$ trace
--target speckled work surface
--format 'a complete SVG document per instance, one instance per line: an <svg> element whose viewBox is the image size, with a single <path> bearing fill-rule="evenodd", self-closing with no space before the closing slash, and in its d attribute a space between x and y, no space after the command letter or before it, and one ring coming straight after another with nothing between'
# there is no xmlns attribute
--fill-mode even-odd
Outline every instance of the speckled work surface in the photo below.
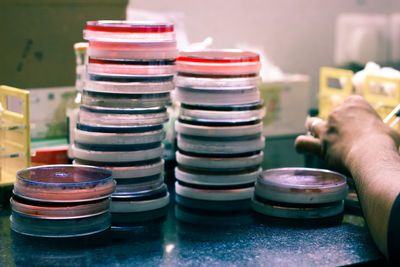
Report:
<svg viewBox="0 0 400 267"><path fill-rule="evenodd" d="M9 228L9 210L1 210L0 215L0 266L116 266L124 266L136 265L147 266L301 266L334 266L376 261L382 261L382 257L375 247L361 217L346 214L338 225L336 220L306 222L281 220L256 216L250 212L224 218L214 219L210 214L197 215L192 223L182 222L175 217L177 207L172 205L165 220L138 227L127 229L112 229L97 235L83 238L61 239L47 239L27 237L11 232ZM202 220L203 216L207 216L208 220ZM186 215L192 211L184 210ZM187 221L191 216L185 216Z"/></svg>

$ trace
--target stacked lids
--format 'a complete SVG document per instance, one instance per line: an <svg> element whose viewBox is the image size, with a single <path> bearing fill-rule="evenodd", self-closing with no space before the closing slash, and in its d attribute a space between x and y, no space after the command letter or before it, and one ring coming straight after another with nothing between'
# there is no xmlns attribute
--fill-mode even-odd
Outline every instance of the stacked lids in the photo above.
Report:
<svg viewBox="0 0 400 267"><path fill-rule="evenodd" d="M12 216L11 217L11 229L19 233L33 236L54 237L69 237L86 235L102 231L110 227L110 215L109 211L110 201L110 197L115 189L115 182L110 171L100 168L88 166L58 165L50 165L31 168L19 171L14 186L13 195L11 199Z"/></svg>
<svg viewBox="0 0 400 267"><path fill-rule="evenodd" d="M132 220L142 217L143 213L165 208L169 202L169 195L164 183L163 170L163 141L166 135L162 125L169 120L166 106L170 103L170 91L174 89L175 60L177 51L173 24L158 22L102 21L89 21L84 32L84 38L89 41L87 73L76 132L74 155L76 163L100 166L112 170L118 187L112 197L111 210L114 222L118 223L115 218L121 218L130 213Z"/></svg>
<svg viewBox="0 0 400 267"><path fill-rule="evenodd" d="M252 202L252 207L255 211L266 215L285 218L303 218L307 219L331 217L339 214L343 212L344 197L346 197L348 188L346 182L346 177L338 173L326 170L303 168L282 168L278 169L272 169L265 171L259 176L255 185L255 193Z"/></svg>
<svg viewBox="0 0 400 267"><path fill-rule="evenodd" d="M192 52L182 52L177 60L177 72L175 98L181 105L178 119L174 125L177 132L178 146L176 157L178 165L175 170L176 182L176 199L179 205L193 208L221 210L234 210L248 208L254 190L253 185L256 178L261 170L260 165L263 157L264 139L262 135L262 119L265 112L258 88L260 81L259 73L260 65L258 54L240 50L208 50Z"/></svg>

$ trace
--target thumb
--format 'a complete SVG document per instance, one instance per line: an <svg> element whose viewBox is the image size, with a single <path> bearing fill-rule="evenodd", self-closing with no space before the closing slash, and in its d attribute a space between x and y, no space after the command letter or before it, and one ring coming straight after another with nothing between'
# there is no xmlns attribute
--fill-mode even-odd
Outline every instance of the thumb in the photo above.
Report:
<svg viewBox="0 0 400 267"><path fill-rule="evenodd" d="M296 138L295 143L295 147L297 151L301 153L308 152L312 153L318 156L321 156L322 151L321 147L321 143L320 139L307 135L301 135Z"/></svg>

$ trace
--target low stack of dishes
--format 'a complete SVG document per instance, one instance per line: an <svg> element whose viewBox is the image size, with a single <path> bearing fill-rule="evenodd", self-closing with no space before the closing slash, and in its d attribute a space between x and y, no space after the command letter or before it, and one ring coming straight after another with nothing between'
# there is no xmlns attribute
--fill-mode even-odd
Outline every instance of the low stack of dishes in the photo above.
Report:
<svg viewBox="0 0 400 267"><path fill-rule="evenodd" d="M346 181L346 177L338 173L327 170L303 168L281 168L279 169L272 169L264 171L259 177L255 185L255 193L252 202L252 208L257 212L266 215L283 218L310 219L318 219L330 217L338 215L342 213L344 208L344 200L347 194L348 188Z"/></svg>
<svg viewBox="0 0 400 267"><path fill-rule="evenodd" d="M164 123L168 121L168 115L166 105L170 103L170 91L174 89L175 62L177 51L173 25L167 23L116 21L93 21L88 23L84 32L84 38L89 41L87 75L77 125L73 155L76 163L100 166L111 170L117 183L116 191L112 196L111 210L113 217L113 222L141 220L148 212L158 215L169 204L169 196L163 175L163 141L165 137Z"/></svg>
<svg viewBox="0 0 400 267"><path fill-rule="evenodd" d="M265 112L258 88L260 82L259 71L260 67L259 54L238 50L209 50L194 52L182 52L177 60L177 68L178 74L176 80L175 100L180 103L180 111L175 126L178 150L176 154L176 158L178 165L175 170L176 184L176 201L180 205L192 208L225 211L229 210L248 209L254 190L254 182L261 171L261 165L265 140L262 134L262 120Z"/></svg>
<svg viewBox="0 0 400 267"><path fill-rule="evenodd" d="M11 229L21 234L45 237L71 237L87 235L103 231L109 228L111 224L111 217L109 212L110 198L115 189L115 182L110 171L98 167L71 165L50 165L25 169L18 172L11 201L12 214L11 219Z"/></svg>

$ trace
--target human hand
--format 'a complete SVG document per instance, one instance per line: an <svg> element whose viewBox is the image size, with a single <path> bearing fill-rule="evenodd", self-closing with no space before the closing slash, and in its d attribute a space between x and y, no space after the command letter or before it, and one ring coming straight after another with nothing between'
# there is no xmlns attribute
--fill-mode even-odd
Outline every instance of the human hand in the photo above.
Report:
<svg viewBox="0 0 400 267"><path fill-rule="evenodd" d="M297 138L295 142L296 150L300 152L310 152L320 157L333 167L341 171L350 171L354 161L358 160L361 154L367 155L372 159L377 151L389 149L398 149L400 142L400 138L398 133L385 124L376 112L361 96L353 95L345 99L344 103L333 110L328 116L326 121L313 117L307 118L305 126L313 135L302 135Z"/></svg>

